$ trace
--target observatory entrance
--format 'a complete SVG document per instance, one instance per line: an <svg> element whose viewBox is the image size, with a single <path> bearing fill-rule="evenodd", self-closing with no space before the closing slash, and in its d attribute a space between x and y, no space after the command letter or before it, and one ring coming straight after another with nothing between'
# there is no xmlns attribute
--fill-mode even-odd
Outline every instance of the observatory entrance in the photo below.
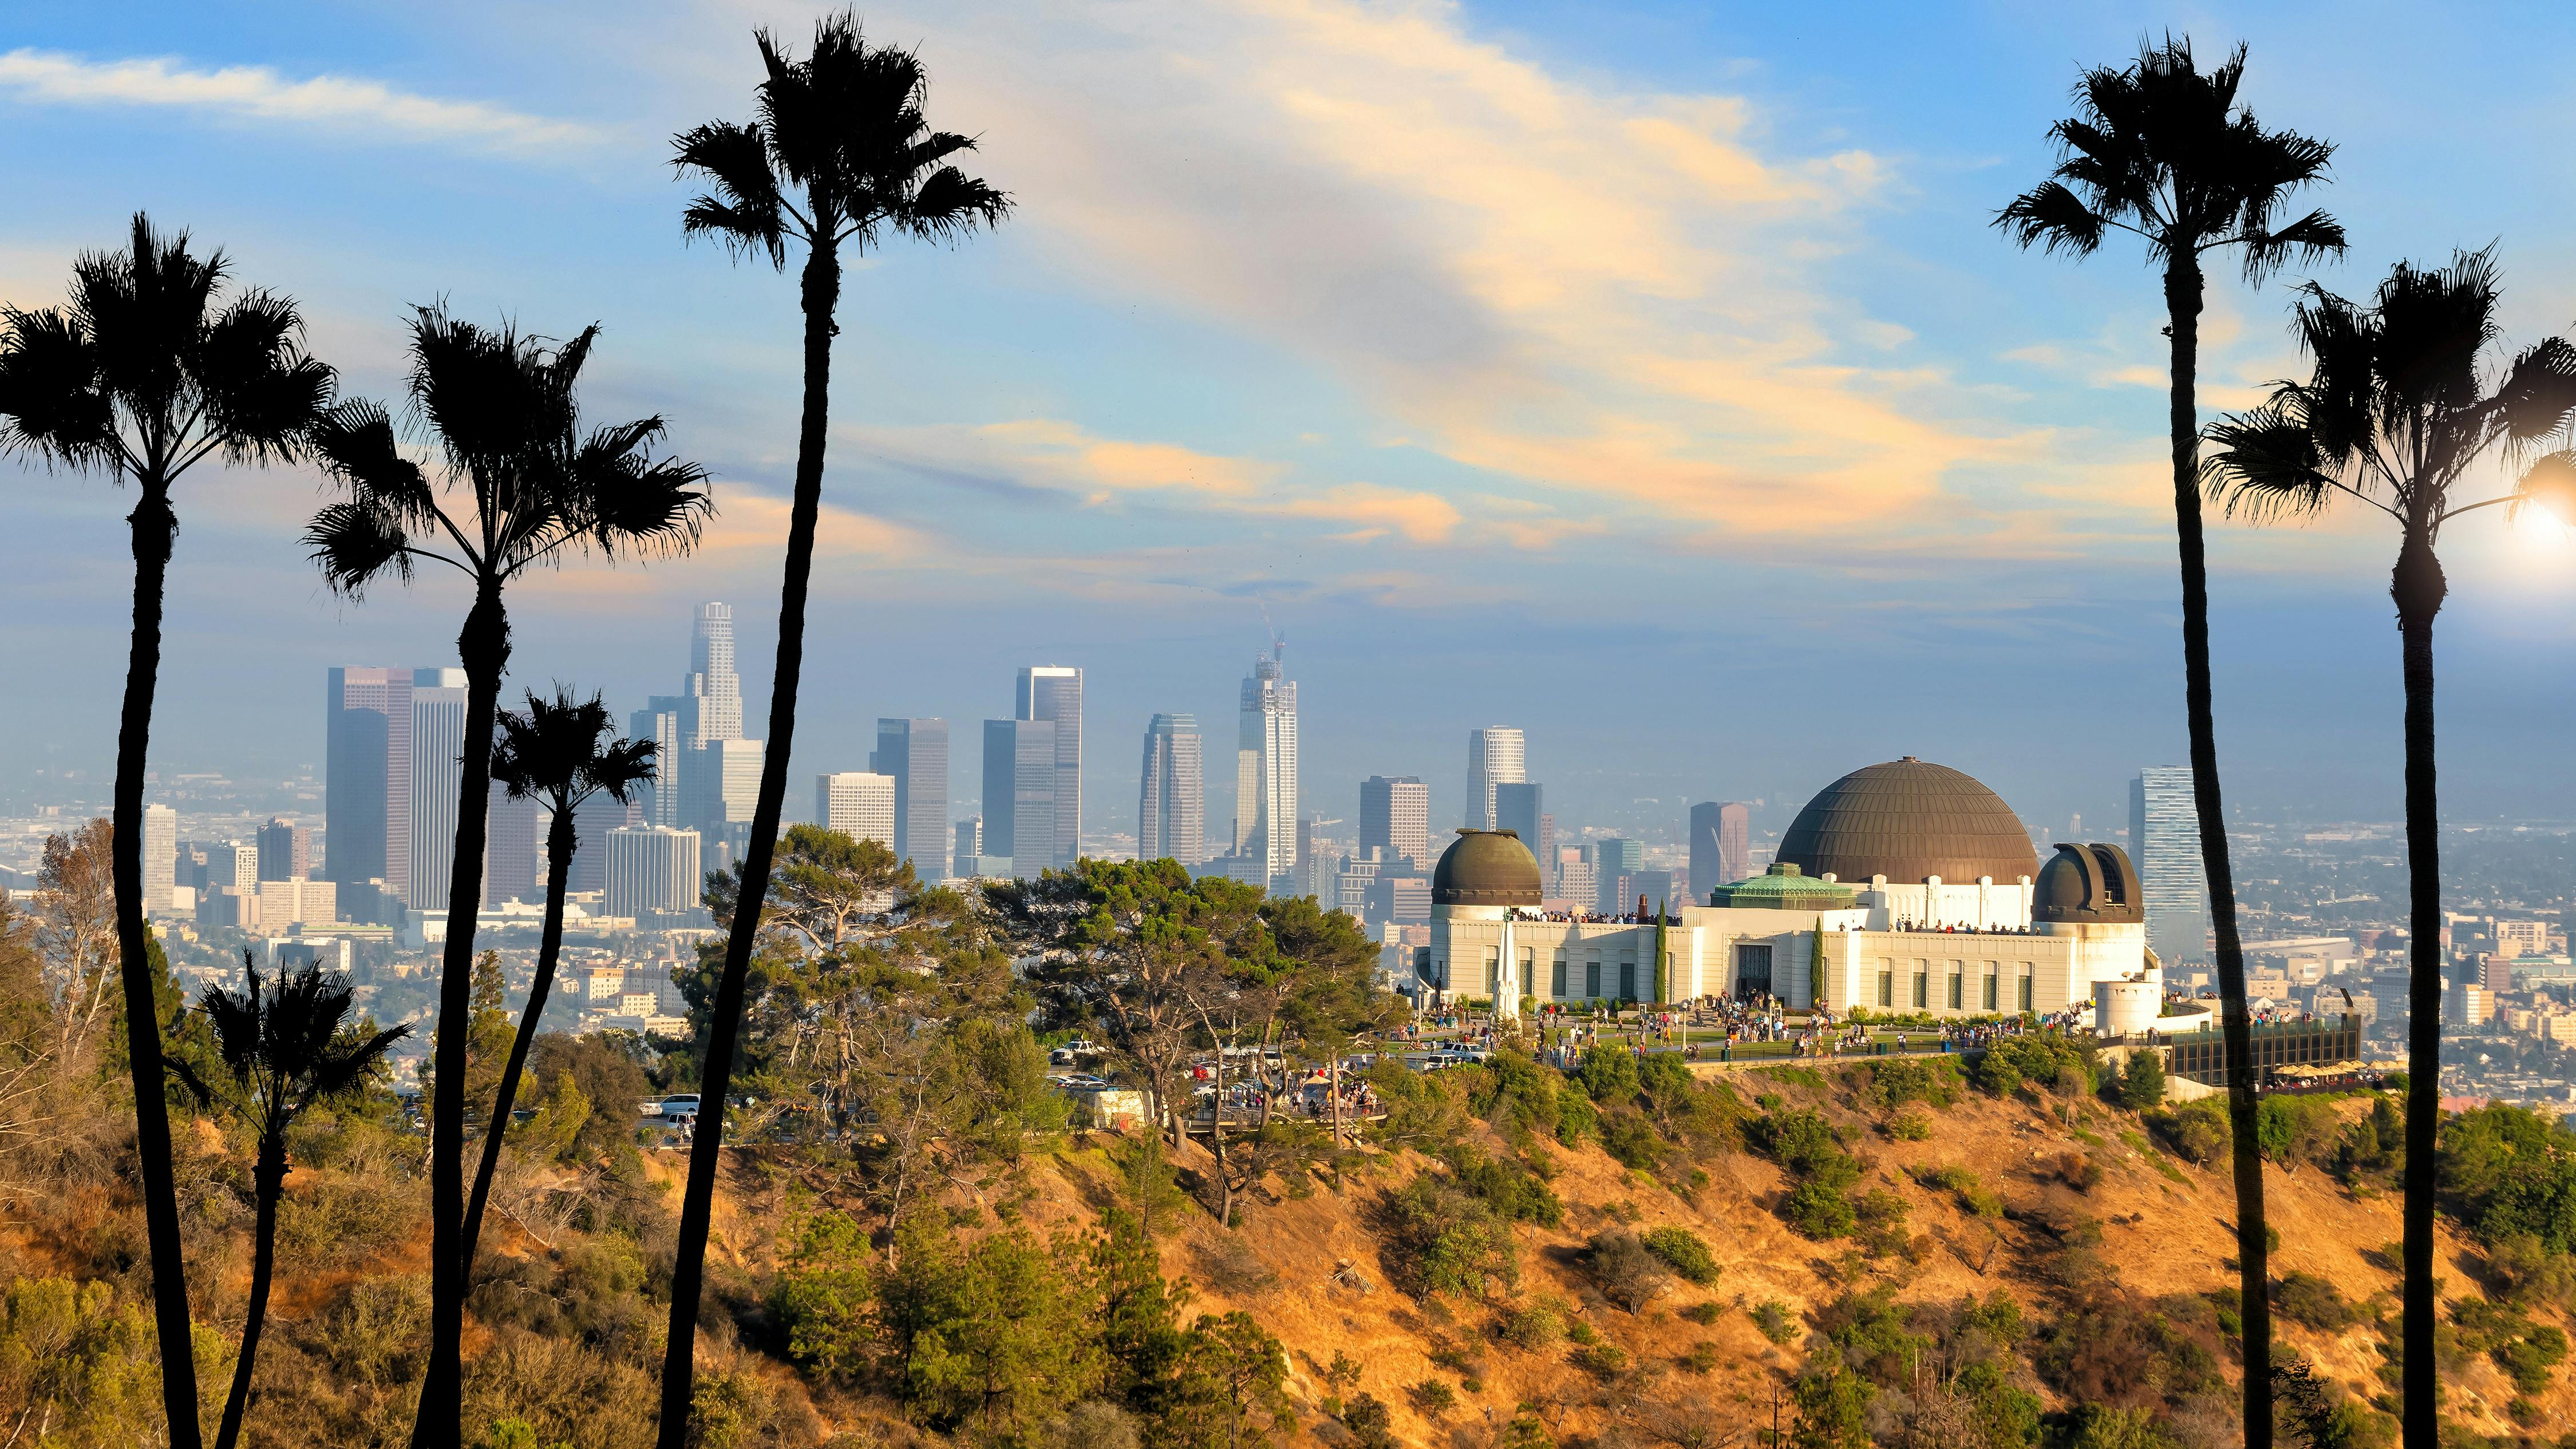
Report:
<svg viewBox="0 0 2576 1449"><path fill-rule="evenodd" d="M1740 1000L1758 999L1773 994L1773 947L1769 944L1740 943L1735 946L1734 996Z"/></svg>

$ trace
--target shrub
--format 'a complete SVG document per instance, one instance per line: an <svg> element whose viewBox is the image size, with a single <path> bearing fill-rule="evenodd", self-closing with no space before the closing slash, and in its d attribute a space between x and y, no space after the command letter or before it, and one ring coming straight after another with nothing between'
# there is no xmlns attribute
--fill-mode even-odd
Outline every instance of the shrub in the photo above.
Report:
<svg viewBox="0 0 2576 1449"><path fill-rule="evenodd" d="M1707 1286L1717 1281L1720 1271L1706 1242L1691 1230L1676 1225L1651 1230L1642 1237L1644 1246L1688 1281L1698 1286Z"/></svg>
<svg viewBox="0 0 2576 1449"><path fill-rule="evenodd" d="M1854 1204L1839 1185L1811 1179L1798 1185L1788 1196L1781 1208L1781 1216L1795 1229L1806 1236L1822 1240L1849 1236L1855 1228L1857 1219Z"/></svg>
<svg viewBox="0 0 2576 1449"><path fill-rule="evenodd" d="M2358 1316L2334 1284L2321 1276L2304 1272L2292 1272L2273 1284L2272 1297L2276 1310L2287 1319L2319 1331L2332 1332L2345 1328Z"/></svg>
<svg viewBox="0 0 2576 1449"><path fill-rule="evenodd" d="M1604 1340L1582 1346L1572 1356L1572 1363L1604 1381L1615 1377L1627 1367L1627 1353L1615 1345Z"/></svg>
<svg viewBox="0 0 2576 1449"><path fill-rule="evenodd" d="M1932 1129L1931 1120L1921 1112L1908 1112L1895 1117L1886 1124L1886 1130L1893 1139L1905 1141L1921 1141L1930 1139Z"/></svg>
<svg viewBox="0 0 2576 1449"><path fill-rule="evenodd" d="M1923 1186L1952 1192L1961 1208L1982 1217L1999 1218L2002 1212L2002 1203L1998 1194L1984 1184L1974 1171L1964 1166L1954 1166L1917 1170L1916 1178Z"/></svg>
<svg viewBox="0 0 2576 1449"><path fill-rule="evenodd" d="M1418 1411L1429 1417L1439 1417L1456 1405L1457 1393L1446 1382L1435 1379L1426 1379L1408 1388L1407 1396Z"/></svg>
<svg viewBox="0 0 2576 1449"><path fill-rule="evenodd" d="M1678 1365L1694 1375L1705 1375L1713 1371L1719 1360L1718 1347L1712 1342L1703 1340L1695 1344L1687 1355L1677 1360Z"/></svg>
<svg viewBox="0 0 2576 1449"><path fill-rule="evenodd" d="M1553 1300L1544 1298L1508 1307L1497 1322L1497 1336L1514 1346L1526 1349L1542 1348L1558 1340L1565 1333L1565 1320Z"/></svg>
<svg viewBox="0 0 2576 1449"><path fill-rule="evenodd" d="M2162 1106L2167 1084L2167 1075L2161 1053L2151 1048L2131 1051L2119 1079L2117 1094L2120 1104L2136 1112Z"/></svg>
<svg viewBox="0 0 2576 1449"><path fill-rule="evenodd" d="M2008 1095L2026 1080L2065 1091L2089 1093L2096 1089L2096 1079L2090 1046L2063 1036L2037 1033L2001 1037L1968 1069L1971 1083L1996 1096Z"/></svg>
<svg viewBox="0 0 2576 1449"><path fill-rule="evenodd" d="M1705 1326L1715 1324L1723 1314L1724 1310L1720 1304L1712 1300L1699 1302L1682 1310L1680 1316L1687 1320Z"/></svg>
<svg viewBox="0 0 2576 1449"><path fill-rule="evenodd" d="M1584 1048L1573 1075L1593 1102L1607 1105L1632 1103L1640 1092L1640 1080L1634 1052L1624 1045L1602 1043Z"/></svg>
<svg viewBox="0 0 2576 1449"><path fill-rule="evenodd" d="M1517 1279L1517 1250L1507 1221L1497 1216L1485 1200L1425 1173L1389 1197L1386 1208L1389 1250L1383 1262L1400 1287L1417 1297L1450 1294L1468 1296L1482 1294L1488 1276L1510 1284Z"/></svg>
<svg viewBox="0 0 2576 1449"><path fill-rule="evenodd" d="M1665 1153L1665 1142L1644 1115L1631 1108L1603 1114L1599 1120L1599 1133L1605 1151L1623 1166L1640 1171L1653 1171Z"/></svg>
<svg viewBox="0 0 2576 1449"><path fill-rule="evenodd" d="M1918 1101L1945 1108L1957 1101L1959 1080L1954 1058L1895 1058L1873 1058L1866 1063L1868 1080L1861 1094L1867 1104L1884 1110Z"/></svg>
<svg viewBox="0 0 2576 1449"><path fill-rule="evenodd" d="M2287 1166L2327 1162L2333 1157L2342 1137L2342 1121L2330 1098L2289 1094L2264 1094L2257 1104L2257 1140L2264 1157Z"/></svg>
<svg viewBox="0 0 2576 1449"><path fill-rule="evenodd" d="M1352 1399L1341 1416L1342 1422L1350 1431L1357 1449L1395 1449L1397 1442L1391 1430L1391 1412L1383 1402L1368 1394L1362 1392Z"/></svg>
<svg viewBox="0 0 2576 1449"><path fill-rule="evenodd" d="M1592 1272L1605 1297L1634 1313L1665 1291L1673 1272L1664 1259L1633 1233L1616 1231L1594 1236L1588 1249Z"/></svg>
<svg viewBox="0 0 2576 1449"><path fill-rule="evenodd" d="M1774 1298L1760 1303L1752 1312L1751 1317L1756 1327L1765 1337L1776 1345L1787 1346L1796 1335L1796 1325L1784 1303Z"/></svg>
<svg viewBox="0 0 2576 1449"><path fill-rule="evenodd" d="M1497 1216L1507 1221L1528 1221L1544 1227L1557 1227L1563 1220L1563 1203L1543 1179L1524 1160L1490 1157L1463 1143L1444 1154L1458 1186L1482 1199Z"/></svg>
<svg viewBox="0 0 2576 1449"><path fill-rule="evenodd" d="M2056 1175L2067 1185L2077 1191L2089 1194L2101 1181L2104 1172L2097 1162L2082 1154L2068 1153L2061 1155L2056 1166Z"/></svg>
<svg viewBox="0 0 2576 1449"><path fill-rule="evenodd" d="M2232 1132L2225 1102L2213 1096L2145 1113L2145 1121L2152 1132L2184 1160L2205 1166L2225 1158L2230 1150Z"/></svg>
<svg viewBox="0 0 2576 1449"><path fill-rule="evenodd" d="M2549 1385L2550 1371L2568 1357L2569 1341L2564 1331L2554 1326L2544 1325L2493 1350L2492 1356L2525 1395L2540 1393Z"/></svg>

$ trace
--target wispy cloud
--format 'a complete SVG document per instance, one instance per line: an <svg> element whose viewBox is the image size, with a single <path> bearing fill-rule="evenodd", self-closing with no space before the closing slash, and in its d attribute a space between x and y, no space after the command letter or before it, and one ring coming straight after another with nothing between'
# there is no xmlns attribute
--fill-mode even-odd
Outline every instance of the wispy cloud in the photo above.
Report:
<svg viewBox="0 0 2576 1449"><path fill-rule="evenodd" d="M598 128L481 103L418 95L371 80L328 75L293 80L264 65L197 69L171 57L96 61L72 54L23 48L0 54L0 93L38 104L184 109L415 141L451 141L516 152L592 144L602 138Z"/></svg>

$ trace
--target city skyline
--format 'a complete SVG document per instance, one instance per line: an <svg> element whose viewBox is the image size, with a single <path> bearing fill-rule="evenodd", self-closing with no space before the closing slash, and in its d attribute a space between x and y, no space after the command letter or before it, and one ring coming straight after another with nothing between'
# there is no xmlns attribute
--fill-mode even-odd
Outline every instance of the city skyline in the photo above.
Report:
<svg viewBox="0 0 2576 1449"><path fill-rule="evenodd" d="M1389 16L1308 32L1275 17L1202 13L1166 42L1106 15L1048 20L1084 75L1027 77L964 8L878 14L939 54L942 95L990 128L983 160L1033 210L956 257L886 256L852 294L888 295L849 330L800 774L863 762L875 717L996 715L977 680L1036 656L1091 668L1093 715L1125 738L1156 710L1220 719L1243 653L1268 641L1262 610L1297 644L1312 783L1412 772L1457 814L1447 739L1502 716L1546 740L1557 814L1607 822L1639 800L1797 799L1856 761L1918 754L1977 771L2033 819L2117 818L2133 761L2182 758L2168 512L2151 483L2163 430L2155 297L2122 267L2069 267L2015 256L1984 223L2044 158L2070 55L2124 54L2136 37L2104 15L1873 19L1858 42L1758 14L1602 21L1467 5L1428 13L1409 46L1380 46ZM94 77L138 53L166 58L173 93L0 86L30 203L0 224L0 296L34 305L58 295L66 256L115 236L134 197L99 184L103 155L257 284L293 291L353 392L398 393L387 319L430 295L557 333L597 317L617 347L597 401L670 414L675 445L717 468L720 511L701 553L663 568L534 578L514 602L514 685L565 679L631 708L674 689L664 622L703 598L731 599L747 721L763 718L774 620L764 611L786 480L771 444L793 390L790 308L746 305L772 283L679 243L657 148L677 125L723 111L741 41L717 16L685 16L586 90L555 92L485 66L493 21L338 16L324 48L281 60L278 32L194 16L149 33L78 11L29 16L18 40ZM2381 561L2357 526L2334 520L2292 535L2214 524L2213 601L2229 799L2254 817L2395 818L2395 710L2311 706L2378 700L2391 667ZM161 769L283 778L323 758L273 720L330 663L448 656L455 614L432 583L404 607L346 609L319 591L293 538L316 480L287 469L225 472L183 490L165 691L201 707L154 746ZM2367 246L2323 280L2350 289L2395 260L2501 234L2516 336L2576 315L2576 265L2537 241L2563 187L2496 189L2417 161L2470 137L2505 138L2495 164L2550 178L2567 163L2493 110L2522 88L2508 76L2467 107L2359 106L2351 68L2385 64L2250 16L2249 98L2345 144L2321 199ZM2444 683L2497 707L2452 715L2444 771L2453 818L2576 817L2576 779L2526 769L2576 695L2568 546L2514 525L2449 538ZM1100 105L1165 48L1224 37L1297 58L1351 105L1436 94L1397 134L1526 164L1517 195L1552 216L1597 218L1521 244L1577 269L1599 318L1483 286L1474 259L1506 242L1495 197L1416 198L1358 166L1324 117L1285 105L1276 76L1206 77L1219 124L1183 159ZM0 713L0 758L101 778L113 729L120 585L80 561L121 555L120 513L87 484L26 488L9 641L20 665L58 683L39 709ZM366 111L327 124L174 93L224 66L277 66L272 82L401 77L395 100L468 96L581 141L532 149ZM2284 284L2256 293L2214 281L2202 376L2214 410L2291 369ZM1268 198L1318 177L1313 236L1252 254L1294 284L1257 293L1225 266L1228 217L1178 179L1226 173ZM1187 257L1148 256L1043 181L1071 166L1194 239ZM1740 165L1751 194L1681 182L1641 138L1672 122ZM1124 745L1094 783L1095 823L1133 832ZM1690 401L1715 356L1776 421ZM1534 668L1621 679L1621 709L1529 684ZM1555 130L1476 100L1477 75L1551 100ZM1998 731L1991 680L2051 677ZM1903 716L1852 707L1868 680L1906 679ZM1401 298L1400 305L1292 312L1275 296ZM1730 236L1791 242L1746 275ZM1553 590L1539 578L1611 572L1618 590ZM2501 53L2484 18L2443 43ZM1924 91L1928 56L1976 83ZM1624 334L1669 366L1625 368ZM349 186L238 184L328 174ZM741 360L710 384L695 358Z"/></svg>

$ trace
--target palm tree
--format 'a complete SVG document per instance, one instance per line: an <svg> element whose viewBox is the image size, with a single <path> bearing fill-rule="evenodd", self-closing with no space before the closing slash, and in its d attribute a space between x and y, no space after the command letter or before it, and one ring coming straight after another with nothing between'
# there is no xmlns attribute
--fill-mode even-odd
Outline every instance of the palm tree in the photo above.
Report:
<svg viewBox="0 0 2576 1449"><path fill-rule="evenodd" d="M410 401L445 487L401 449L384 407L359 399L334 407L313 430L314 449L347 495L316 512L304 536L331 589L353 599L389 574L407 583L418 560L450 566L472 582L474 598L457 641L469 689L433 1068L431 1173L433 1190L431 1342L413 1443L451 1446L459 1435L459 1351L466 1266L459 1254L464 1216L462 1159L475 921L481 898L494 717L511 643L503 589L520 573L587 549L613 560L624 552L675 554L693 545L711 502L696 464L649 456L666 427L658 416L581 432L573 389L599 329L594 325L556 349L505 324L496 331L452 318L440 307L423 307L412 322Z"/></svg>
<svg viewBox="0 0 2576 1449"><path fill-rule="evenodd" d="M410 1030L403 1026L370 1035L348 1020L354 995L348 978L314 963L282 974L265 986L249 952L244 951L245 986L238 990L214 988L200 999L226 1074L209 1080L179 1057L170 1066L202 1107L221 1106L252 1126L258 1142L253 1174L256 1207L254 1260L243 1337L215 1449L232 1449L238 1441L265 1316L273 1268L277 1208L289 1166L286 1144L289 1127L305 1110L357 1087L379 1069L389 1048Z"/></svg>
<svg viewBox="0 0 2576 1449"><path fill-rule="evenodd" d="M2497 337L2498 283L2492 247L2456 255L2448 269L2396 265L2365 308L2310 283L2296 312L2296 331L2313 367L2308 381L2277 383L2263 405L2213 424L2206 477L2230 508L2260 519L2313 516L2342 498L2387 515L2399 529L2400 545L2390 584L2401 638L2410 909L2410 996L2404 1223L2405 1429L2409 1445L2432 1445L2438 1434L2434 1332L2437 1323L2433 1229L2441 1031L2440 935L2443 928L2435 767L2433 626L2447 590L2436 547L2444 523L2472 510L2531 500L2564 510L2576 491L2576 461L2563 451L2539 460L2514 489L2478 502L2454 503L2454 490L2494 452L2529 449L2562 430L2576 412L2576 346L2554 336L2518 353L2500 373L2487 370L2485 357Z"/></svg>
<svg viewBox="0 0 2576 1449"><path fill-rule="evenodd" d="M609 713L598 696L579 703L560 686L551 702L530 691L527 711L500 713L501 740L493 751L492 776L514 798L542 798L552 813L547 842L548 872L546 907L535 975L496 1095L467 1209L459 1253L467 1292L485 1208L523 1067L540 1026L560 954L569 867L579 843L575 817L580 806L601 793L624 805L637 786L655 777L655 744L648 740L616 742Z"/></svg>
<svg viewBox="0 0 2576 1449"><path fill-rule="evenodd" d="M2188 41L2168 37L2125 68L2096 67L2074 89L2078 113L2051 128L2062 158L2051 180L2007 204L1994 220L2019 246L2089 257L2113 230L2138 236L2163 274L2170 352L2169 433L2182 595L2187 717L2196 811L2216 939L2234 1142L2245 1363L2269 1363L2268 1267L2248 1007L2214 732L2195 390L2198 318L2204 302L2203 256L2235 247L2246 282L2254 286L2295 255L2305 261L2341 254L2341 226L2319 210L2283 224L2275 220L2290 194L2325 178L2333 146L2293 132L2265 130L2236 100L2246 54L2242 45L2210 73L2198 70ZM2269 1377L2258 1369L2244 1374L2244 1425L2248 1449L2268 1449L2273 1434Z"/></svg>
<svg viewBox="0 0 2576 1449"><path fill-rule="evenodd" d="M222 299L230 268L221 251L194 257L185 231L165 237L137 212L126 252L81 254L66 305L34 311L0 306L0 452L29 454L47 464L134 481L139 500L128 520L136 572L129 663L119 734L112 844L116 928L167 1425L173 1449L195 1449L201 1437L159 1032L142 893L142 791L160 655L164 584L178 526L171 494L178 477L212 456L235 464L288 461L336 388L333 371L304 353L302 320L292 299L251 288Z"/></svg>
<svg viewBox="0 0 2576 1449"><path fill-rule="evenodd" d="M675 167L705 177L713 188L683 212L684 236L713 238L738 256L759 255L783 271L791 242L803 247L804 378L798 458L785 563L768 740L749 845L740 880L742 900L764 901L786 788L828 424L828 383L844 246L860 254L898 238L953 242L980 226L996 225L1010 207L1007 196L949 164L948 158L975 147L972 138L930 130L923 116L927 80L914 52L866 44L854 13L818 20L811 53L792 60L765 28L754 34L767 74L759 89L756 122L703 124L675 138ZM705 1242L722 1139L722 1118L760 913L737 913L712 1009L699 1090L712 1109L700 1115L678 1235L658 1435L662 1449L679 1449L686 1439Z"/></svg>

